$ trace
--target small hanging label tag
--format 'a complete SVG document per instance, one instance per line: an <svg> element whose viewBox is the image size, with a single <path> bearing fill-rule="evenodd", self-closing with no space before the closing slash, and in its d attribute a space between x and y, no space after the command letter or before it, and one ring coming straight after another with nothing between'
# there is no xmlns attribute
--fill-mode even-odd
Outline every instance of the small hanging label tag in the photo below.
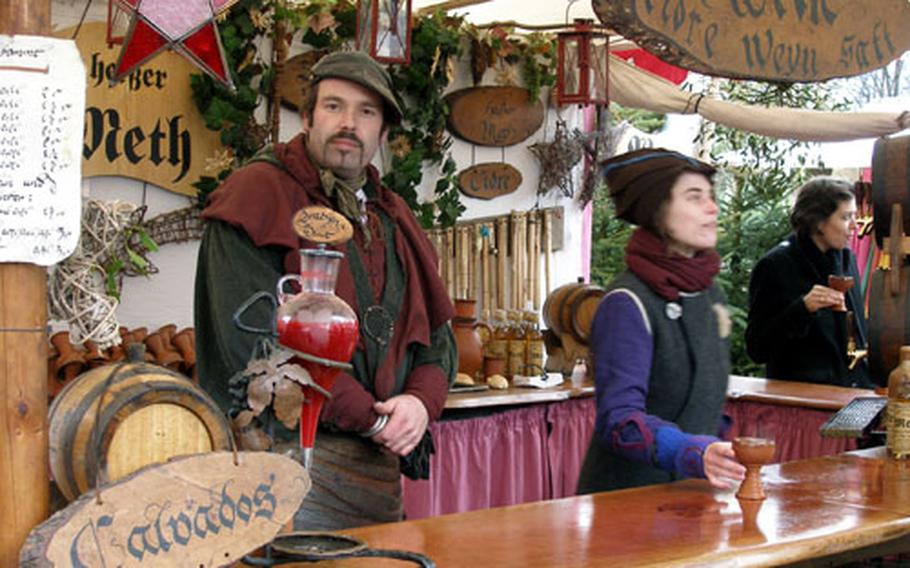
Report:
<svg viewBox="0 0 910 568"><path fill-rule="evenodd" d="M344 216L329 208L320 206L304 207L295 214L292 222L294 230L301 238L315 243L336 244L347 242L353 236L353 228L351 224Z"/></svg>

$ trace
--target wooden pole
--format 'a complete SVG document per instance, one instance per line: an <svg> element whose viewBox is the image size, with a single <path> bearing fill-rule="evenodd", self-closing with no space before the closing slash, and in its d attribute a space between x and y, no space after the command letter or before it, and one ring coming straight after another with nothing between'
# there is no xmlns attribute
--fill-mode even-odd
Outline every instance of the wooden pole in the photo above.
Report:
<svg viewBox="0 0 910 568"><path fill-rule="evenodd" d="M47 410L47 310L46 272L42 267L19 263L0 263L0 527L0 566L17 566L20 548L31 529L47 518L49 510ZM51 0L4 0L0 5L0 34L50 35Z"/></svg>
<svg viewBox="0 0 910 568"><path fill-rule="evenodd" d="M508 255L508 236L507 232L509 221L509 217L504 215L496 219L497 227L496 231L497 241L497 281L498 285L497 292L497 308L504 309L508 307L506 291L506 270Z"/></svg>

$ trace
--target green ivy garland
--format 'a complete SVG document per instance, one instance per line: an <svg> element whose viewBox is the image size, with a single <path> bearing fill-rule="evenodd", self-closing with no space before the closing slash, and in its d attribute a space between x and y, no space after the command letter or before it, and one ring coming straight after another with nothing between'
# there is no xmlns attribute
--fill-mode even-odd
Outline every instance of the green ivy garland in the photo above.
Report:
<svg viewBox="0 0 910 568"><path fill-rule="evenodd" d="M452 79L452 70L467 37L475 49L485 49L487 64L518 67L532 98L539 98L541 90L555 82L554 40L543 34L517 35L510 29L496 28L482 32L459 18L439 13L416 17L413 23L410 65L393 65L389 69L395 85L405 102L403 124L390 130L391 167L382 182L404 198L424 227L453 225L464 211L457 185L456 164L450 152L452 142L445 129L449 109L442 95ZM220 131L221 142L230 152L215 163L215 173L200 178L195 184L199 205L204 204L208 195L238 166L247 160L268 141L270 124L257 121L256 110L270 96L274 74L273 62L262 59L259 48L265 38L272 37L276 26L282 26L288 37L312 49L337 49L354 40L356 5L349 0L269 0L239 0L218 25L236 92L230 92L205 75L193 75L192 82L193 98L208 127ZM426 167L438 169L433 201L420 203L417 192Z"/></svg>

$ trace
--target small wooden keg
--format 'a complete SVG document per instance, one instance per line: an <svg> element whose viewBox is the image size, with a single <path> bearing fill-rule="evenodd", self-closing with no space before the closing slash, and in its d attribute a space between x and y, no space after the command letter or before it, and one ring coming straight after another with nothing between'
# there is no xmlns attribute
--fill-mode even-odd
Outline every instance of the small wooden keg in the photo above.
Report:
<svg viewBox="0 0 910 568"><path fill-rule="evenodd" d="M876 242L879 248L883 248L884 238L889 236L891 225L891 213L892 205L898 203L902 205L904 231L910 231L910 136L880 138L875 142L872 159L872 190L873 208Z"/></svg>
<svg viewBox="0 0 910 568"><path fill-rule="evenodd" d="M605 292L603 288L599 286L582 282L578 282L559 287L549 294L545 301L543 308L543 320L547 328L561 338L568 334L577 342L586 345L589 337L591 325L598 306Z"/></svg>
<svg viewBox="0 0 910 568"><path fill-rule="evenodd" d="M231 449L231 434L227 419L211 398L185 376L163 367L144 362L142 344L132 344L129 361L99 367L79 375L56 396L49 411L49 439L51 472L62 494L71 501L100 482L115 481L147 465L163 462L177 456Z"/></svg>

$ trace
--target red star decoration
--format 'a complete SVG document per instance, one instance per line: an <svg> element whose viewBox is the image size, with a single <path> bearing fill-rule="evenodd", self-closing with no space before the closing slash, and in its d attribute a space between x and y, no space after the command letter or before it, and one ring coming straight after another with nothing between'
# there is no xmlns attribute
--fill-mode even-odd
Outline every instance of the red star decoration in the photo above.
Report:
<svg viewBox="0 0 910 568"><path fill-rule="evenodd" d="M128 75L132 70L166 49L171 49L181 54L202 70L232 90L233 86L215 22L215 17L239 0L117 0L122 9L132 14L130 24L112 81L118 82Z"/></svg>

